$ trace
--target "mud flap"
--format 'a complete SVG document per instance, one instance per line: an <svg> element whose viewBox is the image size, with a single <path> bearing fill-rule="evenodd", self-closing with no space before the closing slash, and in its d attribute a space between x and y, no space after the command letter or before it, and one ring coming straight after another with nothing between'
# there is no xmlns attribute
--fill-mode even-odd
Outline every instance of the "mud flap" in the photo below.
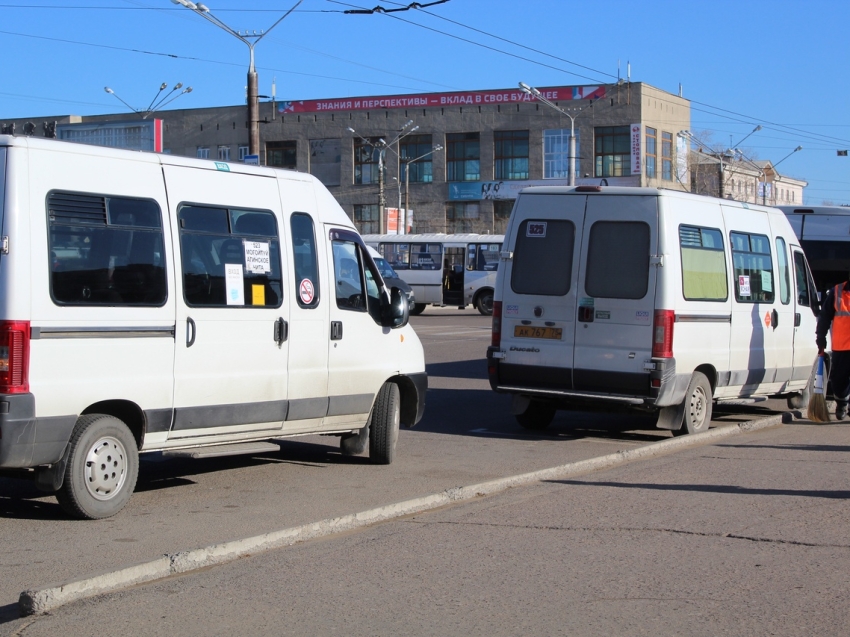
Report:
<svg viewBox="0 0 850 637"><path fill-rule="evenodd" d="M685 400L681 404L661 408L659 412L656 424L657 428L662 429L676 431L680 430L683 424L685 409Z"/></svg>
<svg viewBox="0 0 850 637"><path fill-rule="evenodd" d="M61 458L54 464L37 472L35 484L39 490L47 492L54 493L62 487L64 480L64 475L70 451L70 442L66 446Z"/></svg>

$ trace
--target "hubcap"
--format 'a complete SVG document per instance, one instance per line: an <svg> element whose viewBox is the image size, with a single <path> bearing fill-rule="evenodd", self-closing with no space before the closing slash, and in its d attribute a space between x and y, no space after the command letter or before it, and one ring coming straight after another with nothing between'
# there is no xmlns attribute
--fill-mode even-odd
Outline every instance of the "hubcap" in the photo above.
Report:
<svg viewBox="0 0 850 637"><path fill-rule="evenodd" d="M697 388L691 398L691 417L694 427L697 429L701 428L704 423L706 412L706 398L701 388Z"/></svg>
<svg viewBox="0 0 850 637"><path fill-rule="evenodd" d="M118 440L110 436L106 436L99 439L93 444L86 456L85 473L85 481L86 487L91 496L99 500L108 500L119 493L126 479L127 461L127 454L124 445Z"/></svg>

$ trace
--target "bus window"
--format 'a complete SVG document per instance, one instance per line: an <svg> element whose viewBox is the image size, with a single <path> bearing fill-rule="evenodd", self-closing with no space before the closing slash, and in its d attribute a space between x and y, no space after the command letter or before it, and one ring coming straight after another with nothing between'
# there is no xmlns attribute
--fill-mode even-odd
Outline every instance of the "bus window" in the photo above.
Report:
<svg viewBox="0 0 850 637"><path fill-rule="evenodd" d="M380 243L378 250L392 267L397 270L405 270L410 269L409 245L398 243Z"/></svg>
<svg viewBox="0 0 850 637"><path fill-rule="evenodd" d="M442 244L436 243L412 243L410 246L410 269L427 270L442 270L442 264L441 260L442 250Z"/></svg>
<svg viewBox="0 0 850 637"><path fill-rule="evenodd" d="M501 244L496 243L490 244L469 244L468 249L467 270L484 271L497 271L499 260L499 253L501 249Z"/></svg>

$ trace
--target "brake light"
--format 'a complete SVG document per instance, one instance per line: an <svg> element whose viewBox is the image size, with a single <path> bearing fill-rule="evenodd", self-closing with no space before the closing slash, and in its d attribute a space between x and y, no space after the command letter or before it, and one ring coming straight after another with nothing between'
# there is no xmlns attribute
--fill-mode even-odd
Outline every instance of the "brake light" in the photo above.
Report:
<svg viewBox="0 0 850 637"><path fill-rule="evenodd" d="M672 349L673 343L673 331L675 319L675 313L671 310L656 310L654 316L653 337L652 356L659 358L673 358L673 353Z"/></svg>
<svg viewBox="0 0 850 637"><path fill-rule="evenodd" d="M26 321L0 321L0 393L25 393L29 391L28 375L30 342L30 323Z"/></svg>
<svg viewBox="0 0 850 637"><path fill-rule="evenodd" d="M500 347L501 341L502 304L502 301L493 301L492 326L492 336L491 345L494 347Z"/></svg>

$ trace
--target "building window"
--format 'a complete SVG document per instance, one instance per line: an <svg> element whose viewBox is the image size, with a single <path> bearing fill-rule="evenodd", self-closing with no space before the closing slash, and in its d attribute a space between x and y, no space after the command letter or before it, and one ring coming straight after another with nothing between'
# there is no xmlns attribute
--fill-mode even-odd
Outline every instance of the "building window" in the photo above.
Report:
<svg viewBox="0 0 850 637"><path fill-rule="evenodd" d="M249 147L241 145L238 148L238 158L240 162L244 162L249 153Z"/></svg>
<svg viewBox="0 0 850 637"><path fill-rule="evenodd" d="M673 179L672 170L672 158L673 138L672 133L662 132L662 179L670 181Z"/></svg>
<svg viewBox="0 0 850 637"><path fill-rule="evenodd" d="M595 161L595 177L618 177L631 175L630 126L621 126L596 127L594 131L595 139L594 157Z"/></svg>
<svg viewBox="0 0 850 637"><path fill-rule="evenodd" d="M354 222L357 229L361 234L375 234L380 232L380 213L378 204L354 204Z"/></svg>
<svg viewBox="0 0 850 637"><path fill-rule="evenodd" d="M399 173L402 180L406 179L405 170L410 169L409 181L416 183L429 183L433 182L432 163L433 148L432 143L432 135L408 135L399 144L399 154L403 161ZM417 160L412 162L408 160Z"/></svg>
<svg viewBox="0 0 850 637"><path fill-rule="evenodd" d="M494 219L493 234L505 234L510 216L515 202L515 200L494 200Z"/></svg>
<svg viewBox="0 0 850 637"><path fill-rule="evenodd" d="M525 131L494 131L494 153L495 157L494 170L496 180L515 180L528 179L529 133Z"/></svg>
<svg viewBox="0 0 850 637"><path fill-rule="evenodd" d="M480 181L480 133L450 133L446 135L447 155L447 181Z"/></svg>
<svg viewBox="0 0 850 637"><path fill-rule="evenodd" d="M297 167L297 142L293 140L291 141L282 141L268 142L266 145L266 165L275 167L295 170Z"/></svg>
<svg viewBox="0 0 850 637"><path fill-rule="evenodd" d="M480 207L478 203L462 202L451 202L447 204L446 213L446 233L455 233L472 232L475 223L479 218Z"/></svg>
<svg viewBox="0 0 850 637"><path fill-rule="evenodd" d="M218 160L223 161L230 161L230 147L222 145L217 147L217 152Z"/></svg>
<svg viewBox="0 0 850 637"><path fill-rule="evenodd" d="M377 145L379 142L379 138L371 138L367 140L363 139L354 139L354 184L373 184L378 183L379 177L379 165L380 151Z"/></svg>
<svg viewBox="0 0 850 637"><path fill-rule="evenodd" d="M569 177L569 166L570 152L569 147L570 129L543 130L544 137L543 141L544 147L544 179L563 179ZM579 159L579 131L575 131L576 140L575 153L575 168L576 176L581 175Z"/></svg>
<svg viewBox="0 0 850 637"><path fill-rule="evenodd" d="M646 177L655 179L657 176L656 169L657 155L657 129L646 127L646 152L645 157Z"/></svg>
<svg viewBox="0 0 850 637"><path fill-rule="evenodd" d="M198 146L196 154L197 158L204 159L209 159L210 155L210 151L209 147L202 147Z"/></svg>
<svg viewBox="0 0 850 637"><path fill-rule="evenodd" d="M339 186L341 178L341 141L338 137L330 139L309 139L310 148L309 155L309 172L327 186Z"/></svg>

